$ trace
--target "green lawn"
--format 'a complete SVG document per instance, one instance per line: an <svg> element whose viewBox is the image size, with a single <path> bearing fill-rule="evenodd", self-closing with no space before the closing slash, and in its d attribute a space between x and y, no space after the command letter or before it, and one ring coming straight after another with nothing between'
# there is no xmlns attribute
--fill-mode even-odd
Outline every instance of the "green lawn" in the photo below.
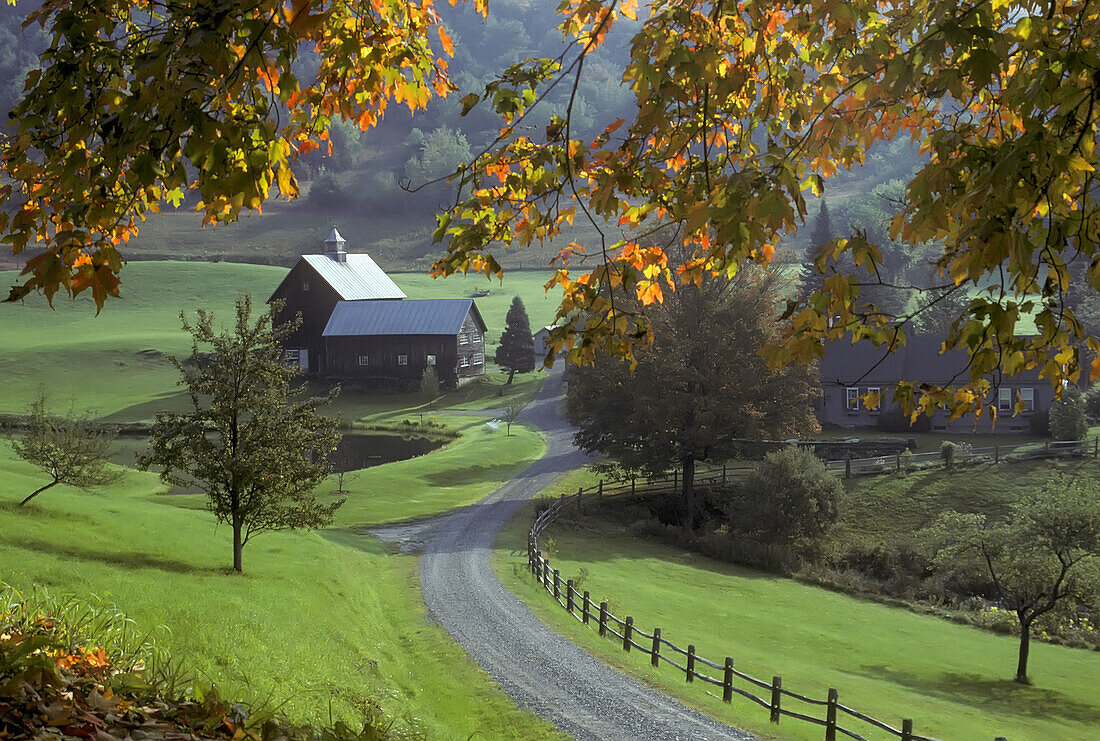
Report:
<svg viewBox="0 0 1100 741"><path fill-rule="evenodd" d="M22 413L39 385L48 388L53 407L91 410L114 421L149 420L159 408L179 409L186 400L177 386L178 374L166 356L189 353L189 337L182 332L178 313L206 307L225 321L232 315L234 298L248 292L260 301L266 300L287 271L283 268L229 263L137 262L127 265L123 273L122 298L109 301L98 317L89 298L83 297L74 302L60 295L52 311L42 296L31 296L24 303L0 304L0 335L6 341L0 364L5 392L0 398L0 413ZM490 294L476 300L489 328L487 335L490 357L504 327L504 316L514 294L524 298L533 328L551 322L557 305L544 295L545 272L509 272L502 283L474 277L435 280L418 273L392 275L411 298L466 297L476 288L490 288ZM494 371L481 384L450 391L435 407L490 408L513 392L526 398L533 394L541 380L541 374L522 374L504 397L495 396L502 386L502 374ZM390 416L421 403L416 394L357 393L347 389L334 408L348 421L371 415ZM0 271L0 280L13 283L17 273Z"/></svg>
<svg viewBox="0 0 1100 741"><path fill-rule="evenodd" d="M345 482L349 499L338 512L337 526L350 527L422 517L473 503L493 491L544 453L545 445L537 433L522 425L513 425L509 437L503 425L497 430L490 430L483 417L441 417L440 421L461 432L461 438L425 456L374 467L356 473ZM331 479L328 489L334 489L335 485Z"/></svg>
<svg viewBox="0 0 1100 741"><path fill-rule="evenodd" d="M551 729L530 713L520 711L438 626L426 620L417 585L415 556L390 555L377 540L348 528L322 533L278 533L262 536L245 549L245 576L227 574L231 553L228 529L216 527L197 496L165 495L154 475L131 471L109 491L94 495L56 486L22 509L14 503L41 480L28 465L12 457L8 443L0 440L0 533L0 573L5 581L22 590L38 585L60 593L101 596L145 627L167 626L158 636L180 660L230 693L287 703L284 709L295 721L327 723L331 709L336 718L356 719L369 700L379 701L387 712L421 729L430 738L465 739L477 732L488 738L556 738ZM406 505L400 498L354 493L341 519L348 525L361 509L375 519L398 519L466 501L451 494L429 503L422 486ZM515 444L499 453L499 459L518 467L517 457L540 452L534 433L512 431ZM413 486L407 474L387 473L380 465L360 480ZM472 432L466 449L475 451L486 442ZM472 498L477 485L469 481L461 497ZM495 484L487 477L482 494Z"/></svg>
<svg viewBox="0 0 1100 741"><path fill-rule="evenodd" d="M683 647L693 642L701 655L720 661L731 654L740 670L768 681L776 673L787 688L823 699L829 686L838 688L842 702L898 727L903 716L915 719L917 732L944 739L989 739L1002 735L1013 740L1094 739L1100 723L1100 653L1033 642L1031 657L1032 688L1013 683L1017 639L858 599L628 537L621 525L587 524L580 529L551 528L554 564L566 578L589 572L583 587L597 599L611 599L616 615L632 615L640 628L662 627L664 637ZM543 618L567 636L606 659L734 725L782 739L821 739L820 728L786 719L778 726L769 725L765 710L737 698L730 707L703 694L701 685L686 686L682 677L669 667L652 671L646 656L622 653L621 646L601 640L563 612L526 573L525 543L531 508L502 534L493 560L499 577ZM591 476L582 472L562 481L553 492L574 490Z"/></svg>

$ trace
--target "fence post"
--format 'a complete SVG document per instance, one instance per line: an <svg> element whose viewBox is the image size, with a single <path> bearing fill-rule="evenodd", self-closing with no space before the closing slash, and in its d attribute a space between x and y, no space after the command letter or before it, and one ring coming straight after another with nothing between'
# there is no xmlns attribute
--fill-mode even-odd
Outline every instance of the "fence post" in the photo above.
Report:
<svg viewBox="0 0 1100 741"><path fill-rule="evenodd" d="M602 638L606 636L608 607L606 601L602 601L600 604L599 615L599 634Z"/></svg>
<svg viewBox="0 0 1100 741"><path fill-rule="evenodd" d="M598 496L601 501L602 501L603 491L603 487L604 483L602 479L601 479L598 484Z"/></svg>
<svg viewBox="0 0 1100 741"><path fill-rule="evenodd" d="M574 607L573 592L574 594L574 584L572 578L567 581L566 595L567 597L567 609L572 616Z"/></svg>
<svg viewBox="0 0 1100 741"><path fill-rule="evenodd" d="M633 616L627 616L624 627L623 638L623 647L624 651L629 652L631 648L631 639L633 628Z"/></svg>
<svg viewBox="0 0 1100 741"><path fill-rule="evenodd" d="M725 484L727 483L727 467L726 463L723 463L722 470L722 483Z"/></svg>
<svg viewBox="0 0 1100 741"><path fill-rule="evenodd" d="M851 459L850 454L845 458L845 478L851 478L852 475L851 470Z"/></svg>
<svg viewBox="0 0 1100 741"><path fill-rule="evenodd" d="M631 480L631 496L635 495L636 491L636 477L632 475Z"/></svg>
<svg viewBox="0 0 1100 741"><path fill-rule="evenodd" d="M727 703L732 703L733 687L733 679L734 663L732 657L726 657L724 667L723 690L723 701Z"/></svg>
<svg viewBox="0 0 1100 741"><path fill-rule="evenodd" d="M903 719L901 735L901 741L913 741L913 719Z"/></svg>
<svg viewBox="0 0 1100 741"><path fill-rule="evenodd" d="M1097 436L1094 440L1094 458L1097 458L1100 453L1100 436Z"/></svg>
<svg viewBox="0 0 1100 741"><path fill-rule="evenodd" d="M838 694L838 690L834 688L829 688L828 693L826 723L826 730L825 741L836 741L837 716Z"/></svg>
<svg viewBox="0 0 1100 741"><path fill-rule="evenodd" d="M899 453L897 454L896 455L896 472L900 472L901 470L901 460L900 453Z"/></svg>
<svg viewBox="0 0 1100 741"><path fill-rule="evenodd" d="M590 611L591 605L590 598L590 594L588 590L585 590L583 594L582 605L582 621L585 625L589 625Z"/></svg>
<svg viewBox="0 0 1100 741"><path fill-rule="evenodd" d="M678 489L679 488L678 471L679 470L674 470L674 482L673 489L674 491Z"/></svg>
<svg viewBox="0 0 1100 741"><path fill-rule="evenodd" d="M689 644L687 651L686 678L686 682L691 683L693 682L695 673L695 666L696 650L694 644Z"/></svg>
<svg viewBox="0 0 1100 741"><path fill-rule="evenodd" d="M653 637L651 653L651 664L655 667L659 666L661 630L658 626L653 629Z"/></svg>
<svg viewBox="0 0 1100 741"><path fill-rule="evenodd" d="M781 690L782 682L780 676L773 676L771 692L771 710L770 719L772 723L779 723L780 718L781 696Z"/></svg>
<svg viewBox="0 0 1100 741"><path fill-rule="evenodd" d="M999 447L1000 446L996 445L994 447L994 451L995 463L999 463Z"/></svg>
<svg viewBox="0 0 1100 741"><path fill-rule="evenodd" d="M553 569L553 595L556 601L560 596L560 586L559 569Z"/></svg>
<svg viewBox="0 0 1100 741"><path fill-rule="evenodd" d="M1049 440L1044 443L1044 455L1045 455L1049 456L1049 452L1050 446Z"/></svg>

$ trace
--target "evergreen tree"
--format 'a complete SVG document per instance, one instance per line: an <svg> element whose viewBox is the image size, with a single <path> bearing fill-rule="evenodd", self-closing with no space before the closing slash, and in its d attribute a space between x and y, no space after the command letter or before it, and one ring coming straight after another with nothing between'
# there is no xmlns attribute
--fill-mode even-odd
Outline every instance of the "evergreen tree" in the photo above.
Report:
<svg viewBox="0 0 1100 741"><path fill-rule="evenodd" d="M823 198L811 231L810 245L805 262L800 273L801 291L803 297L822 290L825 275L817 271L815 264L816 257L819 251L831 242L835 237L827 203Z"/></svg>
<svg viewBox="0 0 1100 741"><path fill-rule="evenodd" d="M535 364L534 342L529 321L523 302L515 296L506 317L506 325L495 358L495 363L509 371L508 384L511 384L516 372L524 373L534 370Z"/></svg>

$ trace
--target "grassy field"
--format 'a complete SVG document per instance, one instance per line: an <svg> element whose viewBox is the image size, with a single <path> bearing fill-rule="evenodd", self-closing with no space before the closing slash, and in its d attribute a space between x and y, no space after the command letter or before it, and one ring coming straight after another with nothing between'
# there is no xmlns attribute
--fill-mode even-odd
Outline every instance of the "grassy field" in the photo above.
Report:
<svg viewBox="0 0 1100 741"><path fill-rule="evenodd" d="M1035 685L1028 688L1011 681L1015 665L1016 639L873 603L777 577L724 564L672 548L645 543L624 533L622 524L587 523L580 529L551 528L549 546L563 579L588 572L583 586L597 599L609 599L616 615L633 615L639 628L662 627L664 637L681 646L694 642L700 654L719 661L731 654L740 670L766 680L781 674L785 688L823 698L828 687L838 687L842 702L896 726L903 717L915 718L917 732L945 739L989 739L1001 735L1016 740L1093 739L1100 724L1100 653L1045 644L1032 644L1031 673ZM731 724L771 737L786 739L820 739L821 729L785 719L778 727L769 724L764 710L741 699L728 706L703 694L700 686L686 686L682 677L669 667L652 671L645 656L624 653L617 644L600 639L562 611L525 572L525 545L530 509L503 532L493 559L499 577L557 630L609 661ZM582 472L562 481L550 494L571 491L588 482L590 474ZM957 481L959 489L975 484L976 478Z"/></svg>
<svg viewBox="0 0 1100 741"><path fill-rule="evenodd" d="M53 311L41 296L31 296L25 303L0 304L0 336L5 337L5 350L0 360L0 374L4 379L4 392L0 397L0 412L22 413L39 385L47 387L54 407L91 410L114 421L148 420L158 408L178 408L184 399L176 384L178 375L166 356L188 354L190 341L180 328L179 313L205 307L227 321L236 297L247 292L264 301L286 272L283 268L225 263L137 262L124 268L122 298L110 301L97 317L90 299L71 300L58 296ZM466 296L476 288L489 288L490 295L476 300L489 328L487 335L490 358L504 326L504 317L514 294L525 300L533 328L551 322L556 306L542 291L545 273L509 272L503 284L473 277L435 280L421 274L394 274L395 281L413 298ZM420 403L413 394L358 394L347 391L334 409L350 421L366 415L389 415ZM462 388L448 394L436 406L460 407L464 402L490 407L494 401L485 398L500 389L500 373L493 373L478 389ZM4 271L0 280L12 282L16 274ZM537 373L516 377L530 385Z"/></svg>
<svg viewBox="0 0 1100 741"><path fill-rule="evenodd" d="M22 590L38 585L60 593L98 595L146 627L167 626L157 637L193 670L231 693L285 703L284 709L294 720L324 724L330 717L355 719L371 700L432 738L465 739L478 732L488 738L556 738L555 732L530 713L520 711L438 626L427 621L417 587L415 557L388 554L377 540L350 526L361 516L378 522L446 509L490 491L500 479L542 450L536 434L515 429L504 445L492 445L498 466L466 473L461 485L431 489L423 482L452 468L454 454L479 454L491 443L473 429L451 448L420 458L420 471L389 463L361 473L341 517L341 529L316 533L276 533L263 536L245 549L245 576L227 574L231 554L228 529L215 527L199 496L165 495L154 475L129 471L120 483L97 495L57 486L23 509L14 503L40 481L30 466L12 457L8 443L0 440L0 479L4 482L0 512L0 571L3 580Z"/></svg>
<svg viewBox="0 0 1100 741"><path fill-rule="evenodd" d="M430 455L360 471L347 479L348 499L331 531L265 534L245 549L245 576L231 576L230 531L216 526L199 495L167 494L154 475L128 470L121 482L95 495L56 486L22 509L15 503L43 481L0 440L0 579L20 589L34 588L104 598L149 630L165 625L158 638L183 662L230 694L281 703L292 720L326 724L331 717L355 720L372 701L430 738L559 738L553 728L517 708L438 626L428 621L418 592L415 556L389 554L364 526L439 513L481 499L544 451L541 437L525 427L490 430L485 417L451 414L456 409L491 409L535 394L543 377L526 373L507 389L499 372L426 405L417 394L343 392L331 410L350 423L385 426L431 419L461 434ZM0 371L6 376L0 412L22 412L38 385L47 387L54 408L92 410L114 421L150 419L157 409L181 405L176 373L166 356L190 351L177 315L203 306L228 319L235 296L247 292L264 300L286 270L252 265L146 262L126 267L122 300L111 302L97 318L89 301L60 299L52 311L40 297L0 306L0 333L6 340ZM495 342L514 291L527 300L533 322L548 320L554 309L541 303L543 276L515 274L478 301ZM433 281L417 274L394 277L412 297L463 296L473 290L474 280ZM326 497L337 487L331 479L320 491Z"/></svg>

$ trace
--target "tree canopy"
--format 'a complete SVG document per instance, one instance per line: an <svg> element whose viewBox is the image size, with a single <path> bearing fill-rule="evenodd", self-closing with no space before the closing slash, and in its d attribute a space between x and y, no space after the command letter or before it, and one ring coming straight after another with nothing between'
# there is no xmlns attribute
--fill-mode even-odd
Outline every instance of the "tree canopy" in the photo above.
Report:
<svg viewBox="0 0 1100 741"><path fill-rule="evenodd" d="M772 259L780 240L803 227L809 194L823 194L831 179L867 161L876 146L911 138L923 155L889 221L888 237L907 245L935 244L936 288L965 285L978 291L944 343L970 353L969 382L960 388L902 385L899 399L927 411L944 402L961 412L997 413L986 375L1035 368L1055 386L1083 371L1083 348L1100 349L1062 299L1076 280L1100 288L1100 216L1097 212L1097 115L1100 111L1100 8L1082 0L964 2L879 0L654 0L641 9L636 0L561 0L556 13L569 49L556 58L519 61L460 100L463 111L498 121L499 137L457 174L462 199L440 217L436 238L446 246L434 272L502 272L493 250L554 238L577 219L589 220L599 236L561 249L551 284L564 294L552 342L576 361L590 361L598 349L630 359L653 339L648 309L677 288ZM20 205L0 218L0 230L16 254L40 243L45 252L28 260L28 276L11 294L90 290L99 306L116 290L124 243L148 211L194 187L209 222L232 220L274 193L295 196L294 160L325 141L331 120L339 115L369 129L393 102L417 110L452 89L446 58L454 47L431 0L263 0L243 5L123 0L112 3L49 2L30 16L53 38L2 143L3 193ZM836 238L816 256L819 270L845 255L852 269L829 274L821 290L788 306L789 330L768 346L772 363L812 360L823 352L821 340L864 339L890 349L904 344L909 308L875 306L870 287L882 285L883 246L859 230ZM634 101L627 114L589 125L576 95L591 74L621 79ZM590 60L612 38L629 37L630 60L613 74ZM532 113L563 89L568 101L536 129ZM316 72L300 78L294 62L316 51ZM669 262L670 246L689 252L689 259ZM1020 331L1025 318L1039 329L1033 336Z"/></svg>
<svg viewBox="0 0 1100 741"><path fill-rule="evenodd" d="M694 469L697 461L725 460L743 439L791 438L818 429L811 402L819 391L812 370L800 365L771 370L757 350L779 331L773 321L778 296L788 292L785 278L775 269L743 270L732 279L712 278L676 291L651 312L655 343L637 352L637 366L632 370L618 359L602 356L573 374L566 390L569 420L578 427L575 443L585 451L602 453L626 470L657 474L672 468L682 471L683 522L690 528L694 522Z"/></svg>

